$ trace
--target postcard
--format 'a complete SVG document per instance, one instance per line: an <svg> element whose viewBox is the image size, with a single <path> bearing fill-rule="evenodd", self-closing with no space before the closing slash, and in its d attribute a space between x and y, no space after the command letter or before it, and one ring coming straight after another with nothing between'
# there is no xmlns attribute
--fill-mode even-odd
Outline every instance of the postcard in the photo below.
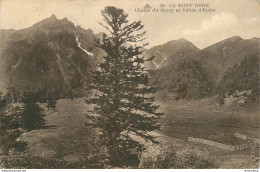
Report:
<svg viewBox="0 0 260 172"><path fill-rule="evenodd" d="M98 0L0 0L0 166L2 170L22 169L26 170L35 169L173 169L234 169L255 170L259 168L260 123L259 108L260 0Z"/></svg>

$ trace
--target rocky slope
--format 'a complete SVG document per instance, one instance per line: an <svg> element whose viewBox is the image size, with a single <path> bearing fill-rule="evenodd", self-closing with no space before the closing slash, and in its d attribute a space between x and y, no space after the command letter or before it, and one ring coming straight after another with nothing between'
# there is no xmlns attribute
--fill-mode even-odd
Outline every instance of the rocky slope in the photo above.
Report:
<svg viewBox="0 0 260 172"><path fill-rule="evenodd" d="M40 89L73 91L82 88L82 86L90 82L90 71L95 70L105 54L102 50L97 47L95 43L97 39L102 39L104 34L100 33L95 35L91 29L84 29L80 26L76 26L66 18L59 20L53 15L52 16L28 28L20 30L0 30L0 75L1 87L7 87L21 91L30 90L36 91ZM235 36L214 44L201 50L185 39L181 39L170 41L165 44L153 47L149 49L145 50L144 57L147 58L154 56L153 61L145 63L145 66L151 70L150 77L151 84L159 91L163 90L166 94L172 92L177 95L181 88L186 88L184 97L195 98L201 98L216 94L223 98L228 95L245 91L253 91L255 97L259 95L257 84L259 79L259 65L260 38L245 39Z"/></svg>
<svg viewBox="0 0 260 172"><path fill-rule="evenodd" d="M248 56L250 57L246 57L237 64L236 63L233 67L228 69L224 74L220 81L220 83L218 86L217 92L222 100L224 104L229 105L235 106L239 106L241 104L247 103L255 101L259 101L259 56Z"/></svg>
<svg viewBox="0 0 260 172"><path fill-rule="evenodd" d="M152 84L159 90L167 90L166 92L173 92L178 93L180 85L187 85L187 97L194 98L200 98L211 95L218 94L222 99L224 94L231 94L235 92L254 90L255 95L259 95L259 91L256 92L259 78L259 62L260 40L259 38L243 39L237 36L235 36L219 42L201 50L197 48L191 43L184 39L175 40L159 46L153 47L145 52L145 57L147 58L153 56L155 57L153 61L149 63L146 63L146 67L152 70L150 73L150 79Z"/></svg>
<svg viewBox="0 0 260 172"><path fill-rule="evenodd" d="M203 66L204 66L205 70L209 75L210 80L214 83L214 85L218 86L220 81L227 70L237 65L245 58L247 58L251 56L259 56L260 46L260 39L258 38L246 39L242 39L241 37L235 36L230 38L229 38L214 44L202 50L201 51L198 57L198 58Z"/></svg>
<svg viewBox="0 0 260 172"><path fill-rule="evenodd" d="M146 64L146 68L147 67L151 69L160 69L167 66L177 63L180 59L192 58L195 57L200 50L190 42L182 38L178 40L176 40L170 41L165 44L153 47L145 52L144 55L145 58L149 58L153 56L154 56L154 58L152 62Z"/></svg>
<svg viewBox="0 0 260 172"><path fill-rule="evenodd" d="M14 88L20 91L28 90L35 91L44 88L50 90L67 90L65 91L81 88L85 81L89 81L90 77L89 72L96 69L96 62L91 51L93 50L94 44L94 35L92 30L85 30L79 27L75 27L73 23L66 18L59 20L53 15L52 16L28 28L16 31L5 31L1 30L0 34L5 36L0 37L1 46L0 63L0 68L1 72L0 76L0 80L10 88Z"/></svg>
<svg viewBox="0 0 260 172"><path fill-rule="evenodd" d="M204 97L211 92L211 84L208 80L208 77L199 61L196 59L200 50L196 47L190 42L184 39L178 39L180 40L171 41L163 45L158 46L154 47L144 53L146 58L154 56L154 60L152 62L155 66L146 66L154 70L150 72L150 78L152 85L156 87L158 91L159 90L167 90L171 92L178 92L179 88L183 86L187 87L187 97L194 98L199 98Z"/></svg>

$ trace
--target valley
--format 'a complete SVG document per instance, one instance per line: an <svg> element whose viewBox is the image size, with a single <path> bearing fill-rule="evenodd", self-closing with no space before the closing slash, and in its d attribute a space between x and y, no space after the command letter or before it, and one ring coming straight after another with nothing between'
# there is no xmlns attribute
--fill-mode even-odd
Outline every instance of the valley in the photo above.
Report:
<svg viewBox="0 0 260 172"><path fill-rule="evenodd" d="M150 152L157 151L161 145L169 146L178 153L188 148L209 152L212 156L216 156L217 162L221 164L220 168L250 168L252 164L256 163L258 151L256 153L255 158L251 161L250 149L234 152L213 147L206 145L188 141L188 137L207 138L211 135L225 134L239 132L259 139L259 116L257 112L248 114L242 111L235 111L225 110L217 105L213 98L209 98L201 101L189 101L183 100L177 101L168 99L166 104L165 101L157 101L156 104L160 104L159 111L165 113L160 122L162 126L160 131L153 133L161 142L159 146L144 142ZM91 108L90 106L85 104L84 99L78 98L73 100L65 99L57 100L57 112L45 109L47 115L45 119L47 120L46 129L36 130L23 134L21 138L28 142L30 152L38 156L47 157L54 157L58 155L62 159L69 161L77 161L90 151L97 138L97 130L90 127L85 126L85 116ZM233 140L233 144L239 144L239 140Z"/></svg>
<svg viewBox="0 0 260 172"><path fill-rule="evenodd" d="M46 120L46 129L36 130L26 133L22 135L21 139L28 142L29 146L29 152L37 156L44 157L54 157L58 155L64 160L73 161L77 161L90 151L95 142L97 138L97 130L85 126L85 115L89 109L89 108L85 103L83 99L76 99L72 100L68 99L62 99L57 101L57 110L55 111L45 108ZM46 107L43 104L42 107Z"/></svg>
<svg viewBox="0 0 260 172"><path fill-rule="evenodd" d="M159 152L161 148L166 148L175 152L180 155L184 152L188 154L194 150L202 152L206 152L216 160L220 168L247 168L258 167L259 161L260 118L259 113L259 60L260 38L254 37L250 39L244 39L238 36L233 36L202 49L197 48L193 43L183 38L168 41L164 44L145 49L142 55L143 59L155 58L151 61L145 61L142 65L149 70L147 81L155 89L155 93L151 93L155 98L155 104L160 106L157 111L164 114L158 122L161 126L160 130L152 131L152 135L157 137L161 144L155 144L142 140L136 139L146 145L148 153ZM36 156L46 158L54 158L68 162L78 162L89 156L97 145L99 130L86 124L89 111L94 109L84 101L95 93L87 89L93 82L92 73L100 68L100 63L104 62L106 53L94 43L98 40L102 42L107 35L103 33L94 34L93 30L81 28L80 24L76 26L66 18L58 20L54 14L52 16L27 28L20 30L0 30L0 92L5 93L10 92L13 105L19 105L23 92L44 93L45 102L41 101L37 102L44 111L46 123L43 128L23 133L19 139L28 143L28 152ZM206 143L218 142L232 147L232 151L205 144L190 140L204 139ZM47 97L56 102L56 109L47 109ZM253 142L255 143L255 147L246 147ZM105 85L102 89L110 91ZM143 156L144 151L137 156ZM202 158L205 154L199 154Z"/></svg>

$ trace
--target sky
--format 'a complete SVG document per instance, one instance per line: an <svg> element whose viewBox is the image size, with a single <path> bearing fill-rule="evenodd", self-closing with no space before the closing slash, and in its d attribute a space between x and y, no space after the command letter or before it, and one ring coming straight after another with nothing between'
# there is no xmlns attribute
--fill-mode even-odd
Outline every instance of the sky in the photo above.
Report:
<svg viewBox="0 0 260 172"><path fill-rule="evenodd" d="M124 9L129 15L129 21L141 20L144 25L144 30L147 31L146 37L150 47L163 44L169 41L184 38L188 40L201 49L227 38L234 36L239 36L245 39L250 39L253 37L260 37L260 0L0 0L0 29L13 29L17 30L29 27L34 24L44 19L49 17L54 13L59 20L66 17L76 25L80 25L86 29L90 28L96 33L105 31L103 27L97 23L103 21L100 12L104 7L109 5ZM210 9L215 9L214 12L184 12L182 7L179 8L178 5L191 4L193 9L196 4L208 4ZM142 9L147 4L151 5L151 10L154 8L158 9L158 12L137 12L137 9ZM165 5L164 9L173 10L180 9L180 12L160 12L161 4ZM198 11L201 7L195 8ZM178 7L173 8L174 4ZM186 10L190 9L189 5Z"/></svg>

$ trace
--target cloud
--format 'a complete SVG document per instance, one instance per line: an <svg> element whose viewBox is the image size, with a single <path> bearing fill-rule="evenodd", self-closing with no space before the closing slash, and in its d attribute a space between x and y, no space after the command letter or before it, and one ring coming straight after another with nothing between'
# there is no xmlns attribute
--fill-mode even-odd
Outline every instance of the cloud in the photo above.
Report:
<svg viewBox="0 0 260 172"><path fill-rule="evenodd" d="M182 31L183 34L188 35L197 35L214 30L217 30L221 28L226 28L234 25L239 22L238 21L237 17L234 14L230 13L221 13L213 16L209 19L204 19L201 23L199 27L195 28L188 28Z"/></svg>

